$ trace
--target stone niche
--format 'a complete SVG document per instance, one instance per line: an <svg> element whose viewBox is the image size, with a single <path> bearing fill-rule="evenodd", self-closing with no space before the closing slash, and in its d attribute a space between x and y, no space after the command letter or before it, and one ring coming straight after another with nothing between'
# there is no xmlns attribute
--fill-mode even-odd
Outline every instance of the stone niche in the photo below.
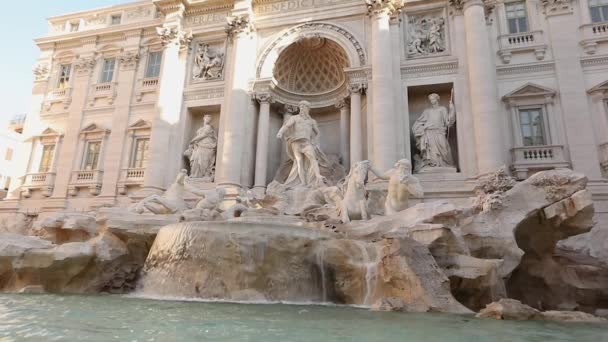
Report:
<svg viewBox="0 0 608 342"><path fill-rule="evenodd" d="M319 143L321 149L329 158L339 160L340 156L340 110L334 106L319 108L312 108L310 115L317 122L320 133ZM284 121L291 115L298 115L297 109L292 108L290 111L287 106L280 104L271 106L270 126L269 153L268 168L270 180L274 179L281 166L288 159L284 141L276 138L276 135L282 126Z"/></svg>
<svg viewBox="0 0 608 342"><path fill-rule="evenodd" d="M439 105L448 109L452 95L453 83L441 83L439 84L433 84L417 86L412 86L408 87L408 94L409 124L410 130L408 134L410 141L412 161L415 173L426 173L418 171L420 161L416 156L421 154L417 147L415 135L412 130L416 121L417 121L426 109L432 107L429 99L429 95L434 93L440 95ZM447 138L451 151L455 170L438 169L438 172L460 172L458 143L457 134L457 124L455 123L449 127L447 134ZM454 103L456 115L456 122L460 119L459 103Z"/></svg>
<svg viewBox="0 0 608 342"><path fill-rule="evenodd" d="M202 127L204 118L207 114L211 116L211 124L215 130L219 144L219 132L221 105L211 105L209 106L195 107L188 110L187 120L184 131L183 146L181 149L182 153L188 149L190 142L196 135L198 129ZM191 174L191 169L189 160L186 156L182 155L182 166L187 170L189 175ZM217 164L217 150L216 152L216 166ZM206 179L205 183L210 183L210 181Z"/></svg>

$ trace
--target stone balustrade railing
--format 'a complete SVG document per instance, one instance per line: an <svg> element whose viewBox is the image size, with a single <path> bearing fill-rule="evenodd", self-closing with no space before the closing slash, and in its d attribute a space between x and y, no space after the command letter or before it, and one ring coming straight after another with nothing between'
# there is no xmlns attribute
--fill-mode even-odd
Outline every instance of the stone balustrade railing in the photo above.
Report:
<svg viewBox="0 0 608 342"><path fill-rule="evenodd" d="M66 87L64 88L56 88L51 90L47 95L45 102L45 106L48 111L51 107L54 103L63 103L64 109L67 109L71 103L72 97L72 87Z"/></svg>
<svg viewBox="0 0 608 342"><path fill-rule="evenodd" d="M41 172L37 173L30 173L25 176L24 182L22 188L22 193L24 197L29 198L32 190L41 190L43 195L47 197L51 196L52 191L54 186L55 178L56 173L52 172Z"/></svg>
<svg viewBox="0 0 608 342"><path fill-rule="evenodd" d="M127 188L131 186L138 186L143 185L145 174L145 168L128 168L120 170L121 172L118 184L118 192L123 195L127 193Z"/></svg>
<svg viewBox="0 0 608 342"><path fill-rule="evenodd" d="M147 78L140 80L137 88L135 92L137 102L141 102L143 98L146 93L155 93L157 90L159 83L159 78Z"/></svg>
<svg viewBox="0 0 608 342"><path fill-rule="evenodd" d="M92 195L97 195L101 188L102 181L103 175L103 171L97 170L80 170L76 171L73 171L70 183L68 187L68 192L71 196L75 196L79 188L89 188Z"/></svg>
<svg viewBox="0 0 608 342"><path fill-rule="evenodd" d="M602 41L608 41L608 23L591 23L580 26L581 36L581 44L583 48L587 54L594 54L597 50L598 44Z"/></svg>
<svg viewBox="0 0 608 342"><path fill-rule="evenodd" d="M95 105L95 101L99 99L106 98L107 100L107 104L112 105L117 95L117 82L109 82L107 83L100 83L92 85L92 90L88 100L90 106Z"/></svg>
<svg viewBox="0 0 608 342"><path fill-rule="evenodd" d="M498 37L499 49L499 55L504 63L508 64L511 60L512 54L515 52L520 52L533 51L538 61L544 59L547 48L543 34L543 31L535 31L512 34L501 35Z"/></svg>
<svg viewBox="0 0 608 342"><path fill-rule="evenodd" d="M540 170L544 170L557 168L568 167L569 165L565 158L563 145L548 145L546 146L536 146L516 147L511 150L513 159L513 163L512 167L516 175L520 179L525 179L530 176L533 172Z"/></svg>

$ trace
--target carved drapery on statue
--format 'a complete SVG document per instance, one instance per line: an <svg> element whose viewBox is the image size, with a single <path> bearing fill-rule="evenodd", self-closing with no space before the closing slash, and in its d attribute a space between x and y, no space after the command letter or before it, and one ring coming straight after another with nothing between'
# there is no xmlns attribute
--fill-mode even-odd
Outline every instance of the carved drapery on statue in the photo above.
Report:
<svg viewBox="0 0 608 342"><path fill-rule="evenodd" d="M456 116L452 101L450 101L450 106L449 110L439 104L440 95L436 94L432 94L428 97L432 107L427 108L414 123L412 127L412 131L415 138L417 148L419 152L415 157L415 172L425 172L442 171L455 172L455 164L449 139L450 128L456 123Z"/></svg>
<svg viewBox="0 0 608 342"><path fill-rule="evenodd" d="M319 129L316 121L310 117L309 113L310 109L310 105L305 101L300 102L300 114L291 116L287 119L276 137L284 139L289 159L281 166L275 179L278 182L289 188L293 188L298 186L311 187L317 187L329 184L334 184L344 175L344 171L335 167L337 163L326 156L319 147Z"/></svg>
<svg viewBox="0 0 608 342"><path fill-rule="evenodd" d="M211 115L205 115L203 125L197 131L196 135L191 141L187 150L183 154L188 158L190 165L190 177L195 178L200 178L211 183L214 179L215 173L215 166L217 146L217 135L215 129L211 124Z"/></svg>

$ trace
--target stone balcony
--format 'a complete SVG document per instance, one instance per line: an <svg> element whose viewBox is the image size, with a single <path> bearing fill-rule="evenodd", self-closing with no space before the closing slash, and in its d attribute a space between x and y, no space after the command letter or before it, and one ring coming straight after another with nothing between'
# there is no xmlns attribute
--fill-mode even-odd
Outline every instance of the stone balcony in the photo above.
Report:
<svg viewBox="0 0 608 342"><path fill-rule="evenodd" d="M599 43L606 41L608 41L608 21L603 23L594 23L583 25L580 28L582 38L581 39L581 45L586 53L591 55L596 53Z"/></svg>
<svg viewBox="0 0 608 342"><path fill-rule="evenodd" d="M538 146L516 147L511 149L513 161L512 168L517 178L522 180L527 178L536 172L544 170L559 168L565 168L570 166L566 160L564 154L564 149L562 145L549 145L545 146Z"/></svg>
<svg viewBox="0 0 608 342"><path fill-rule="evenodd" d="M145 173L145 168L128 168L121 170L120 176L118 184L118 190L119 194L124 195L127 193L127 188L134 186L142 186L144 181Z"/></svg>
<svg viewBox="0 0 608 342"><path fill-rule="evenodd" d="M504 64L509 64L514 53L528 52L532 50L537 60L544 60L547 49L547 45L544 40L543 31L531 31L533 32L528 32L513 34L502 35L498 37L499 50L498 53Z"/></svg>
<svg viewBox="0 0 608 342"><path fill-rule="evenodd" d="M112 105L117 95L117 82L109 82L107 83L101 83L95 84L91 86L91 90L88 101L89 106L94 106L97 100L102 99L107 99L107 104Z"/></svg>
<svg viewBox="0 0 608 342"><path fill-rule="evenodd" d="M78 189L83 188L88 188L91 194L95 196L98 195L101 189L103 175L103 171L97 170L81 170L77 171L73 171L68 190L69 195L74 196L78 193Z"/></svg>
<svg viewBox="0 0 608 342"><path fill-rule="evenodd" d="M45 107L47 111L51 109L52 105L58 103L63 103L63 109L68 109L72 101L72 88L67 87L65 88L57 88L50 91L47 95L45 102Z"/></svg>
<svg viewBox="0 0 608 342"><path fill-rule="evenodd" d="M31 190L40 190L45 197L50 197L54 188L55 178L56 173L52 172L41 172L39 173L31 173L26 175L24 182L21 188L23 197L27 198L31 197Z"/></svg>
<svg viewBox="0 0 608 342"><path fill-rule="evenodd" d="M159 78L144 78L146 79L139 80L135 93L137 102L142 102L143 98L146 93L156 93L159 83Z"/></svg>
<svg viewBox="0 0 608 342"><path fill-rule="evenodd" d="M604 174L608 176L608 142L603 144L599 145L600 159L601 167Z"/></svg>

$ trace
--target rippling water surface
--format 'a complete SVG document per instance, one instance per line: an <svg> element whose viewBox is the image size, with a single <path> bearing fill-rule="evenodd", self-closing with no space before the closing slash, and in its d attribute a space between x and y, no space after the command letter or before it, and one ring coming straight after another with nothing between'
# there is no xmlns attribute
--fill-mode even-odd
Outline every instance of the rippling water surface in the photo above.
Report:
<svg viewBox="0 0 608 342"><path fill-rule="evenodd" d="M578 341L608 342L608 326L588 324L562 324L543 322L512 322L476 319L471 317L440 314L415 314L375 313L360 309L345 307L280 305L255 305L153 300L115 296L0 295L0 341L227 341L426 341Z"/></svg>

